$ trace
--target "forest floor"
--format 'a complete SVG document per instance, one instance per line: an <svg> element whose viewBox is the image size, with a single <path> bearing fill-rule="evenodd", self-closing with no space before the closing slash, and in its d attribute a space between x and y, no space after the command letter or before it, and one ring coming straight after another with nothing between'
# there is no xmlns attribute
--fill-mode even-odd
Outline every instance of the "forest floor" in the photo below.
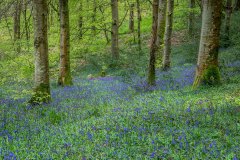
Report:
<svg viewBox="0 0 240 160"><path fill-rule="evenodd" d="M0 100L0 159L123 159L232 159L236 160L240 158L240 77L240 61L233 56L229 58L228 54L236 49L221 50L220 58L225 60L221 66L222 80L223 84L216 87L207 87L196 90L192 90L191 86L194 78L195 66L190 64L180 65L181 54L175 54L176 65L168 72L157 72L157 87L148 88L144 76L133 74L124 77L109 75L105 77L88 78L79 76L74 76L74 86L61 88L52 83L52 103L39 106L31 106L26 103L28 96L17 98L18 90L28 90L25 84L13 83L1 88L2 92L8 88L15 89L16 93L6 93Z"/></svg>

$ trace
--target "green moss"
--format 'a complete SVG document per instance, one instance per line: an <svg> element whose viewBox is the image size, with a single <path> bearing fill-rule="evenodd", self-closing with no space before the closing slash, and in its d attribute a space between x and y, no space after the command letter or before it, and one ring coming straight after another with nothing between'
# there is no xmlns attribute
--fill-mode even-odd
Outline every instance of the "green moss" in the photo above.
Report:
<svg viewBox="0 0 240 160"><path fill-rule="evenodd" d="M41 84L37 87L34 89L34 93L32 97L29 101L30 104L34 105L38 105L43 103L47 103L50 102L51 98L50 93L50 89L49 84L42 84L44 83Z"/></svg>
<svg viewBox="0 0 240 160"><path fill-rule="evenodd" d="M220 83L220 72L218 66L212 66L214 65L210 66L206 69L205 69L203 73L202 82L206 85L212 85L210 86L219 85Z"/></svg>

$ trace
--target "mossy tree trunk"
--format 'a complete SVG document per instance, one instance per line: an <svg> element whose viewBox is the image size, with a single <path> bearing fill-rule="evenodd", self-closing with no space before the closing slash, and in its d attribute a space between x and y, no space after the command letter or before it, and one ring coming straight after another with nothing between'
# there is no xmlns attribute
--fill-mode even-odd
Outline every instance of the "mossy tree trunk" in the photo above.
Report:
<svg viewBox="0 0 240 160"><path fill-rule="evenodd" d="M153 12L152 13L152 35L151 39L150 54L149 65L148 80L148 84L151 85L151 86L156 84L155 75L156 77L155 72L156 55L156 53L158 48L157 45L156 41L157 41L158 18L158 14L159 0L153 0L152 7Z"/></svg>
<svg viewBox="0 0 240 160"><path fill-rule="evenodd" d="M20 0L16 0L15 3L14 18L14 44L16 45L16 49L17 53L20 53L21 49L20 41L21 37L21 29L20 31L21 27L20 28L21 24L21 11L22 7L21 6L21 2Z"/></svg>
<svg viewBox="0 0 240 160"><path fill-rule="evenodd" d="M59 75L58 84L63 86L67 86L72 85L72 80L70 68L70 40L69 21L69 13L68 4L68 0L59 0L60 8L60 28L61 32L60 41L60 67L59 71L60 71Z"/></svg>
<svg viewBox="0 0 240 160"><path fill-rule="evenodd" d="M203 84L211 85L215 85L220 83L220 75L218 65L218 60L219 38L220 34L221 18L222 4L222 0L204 0L203 8L202 23L201 36L199 49L198 60L195 79L193 86L195 88Z"/></svg>
<svg viewBox="0 0 240 160"><path fill-rule="evenodd" d="M195 7L195 0L189 0L189 8L190 12L189 10L188 25L188 33L190 38L193 38L194 34L193 35L194 31L194 25L195 27L194 23L195 15L194 11Z"/></svg>
<svg viewBox="0 0 240 160"><path fill-rule="evenodd" d="M111 0L111 4L112 16L112 23L111 40L111 48L112 56L113 60L118 60L119 58L119 51L118 40L119 32L118 34L119 30L118 32L119 27L119 23L118 6L118 0Z"/></svg>
<svg viewBox="0 0 240 160"><path fill-rule="evenodd" d="M32 104L39 104L45 102L45 103L49 102L51 98L50 94L49 75L49 70L48 49L48 36L47 34L48 30L48 26L47 21L48 23L47 17L48 13L47 0L33 0L33 7L34 27L34 39L35 59L35 85L34 94L30 101L28 101Z"/></svg>
<svg viewBox="0 0 240 160"><path fill-rule="evenodd" d="M229 47L231 43L230 40L230 30L231 22L232 6L232 0L227 0L226 5L226 10L225 8L226 13L225 18L224 35L224 45L225 47Z"/></svg>
<svg viewBox="0 0 240 160"><path fill-rule="evenodd" d="M174 4L174 0L168 0L167 4L167 8L166 23L165 33L164 40L164 48L163 65L163 70L168 70L170 67L170 63L171 63L170 59L171 49L171 44L172 32L173 18Z"/></svg>
<svg viewBox="0 0 240 160"><path fill-rule="evenodd" d="M158 34L156 43L157 43L158 50L156 56L157 60L157 64L161 65L162 61L163 53L164 39L164 35L166 23L166 14L167 0L159 0L158 18Z"/></svg>
<svg viewBox="0 0 240 160"><path fill-rule="evenodd" d="M137 27L138 42L138 47L139 51L140 51L142 47L141 46L141 10L140 1L138 0L136 0L137 10L137 20L138 18Z"/></svg>

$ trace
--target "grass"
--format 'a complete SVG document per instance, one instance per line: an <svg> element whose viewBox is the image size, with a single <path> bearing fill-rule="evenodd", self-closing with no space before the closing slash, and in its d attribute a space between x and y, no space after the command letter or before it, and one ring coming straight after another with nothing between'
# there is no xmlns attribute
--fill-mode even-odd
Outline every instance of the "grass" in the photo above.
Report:
<svg viewBox="0 0 240 160"><path fill-rule="evenodd" d="M238 159L240 151L239 140L240 142L240 123L239 119L240 113L239 84L239 80L234 81L239 74L239 63L237 62L224 69L235 72L235 76L230 77L226 83L219 87L209 88L204 88L197 90L192 90L190 86L192 82L194 73L194 66L175 67L168 73L158 72L158 87L154 88L147 88L144 83L145 79L136 75L128 76L132 79L114 76L100 77L89 79L78 77L74 77L74 86L70 87L60 88L52 85L52 97L53 101L49 104L44 104L40 106L30 106L25 103L28 97L15 100L9 96L1 99L0 104L1 108L0 112L1 118L0 143L0 158L5 159L106 159L217 159ZM16 88L20 88L19 84L13 84Z"/></svg>

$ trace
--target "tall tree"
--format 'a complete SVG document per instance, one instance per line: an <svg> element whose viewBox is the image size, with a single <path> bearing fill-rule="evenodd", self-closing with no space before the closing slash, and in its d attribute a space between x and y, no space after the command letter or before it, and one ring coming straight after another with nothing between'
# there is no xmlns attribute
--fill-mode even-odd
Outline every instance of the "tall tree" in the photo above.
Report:
<svg viewBox="0 0 240 160"><path fill-rule="evenodd" d="M129 30L132 34L134 31L134 4L133 2L130 6L130 10L129 21Z"/></svg>
<svg viewBox="0 0 240 160"><path fill-rule="evenodd" d="M119 32L118 34L119 30L118 32L119 27L119 23L118 8L118 0L111 0L111 4L112 16L112 23L111 40L111 44L112 42L111 46L112 56L114 60L120 59L119 58L119 51L118 40Z"/></svg>
<svg viewBox="0 0 240 160"><path fill-rule="evenodd" d="M171 49L171 44L172 32L173 18L174 4L174 0L168 0L167 4L167 8L166 23L165 33L164 40L164 48L163 65L163 70L168 70L170 67L170 63L171 63L170 59Z"/></svg>
<svg viewBox="0 0 240 160"><path fill-rule="evenodd" d="M78 21L79 33L79 39L82 39L83 37L83 4L82 0L80 0L79 5L79 12L80 12Z"/></svg>
<svg viewBox="0 0 240 160"><path fill-rule="evenodd" d="M220 76L218 64L218 59L219 39L221 22L222 0L204 0L203 7L202 23L201 36L199 49L198 60L195 79L193 86L195 88L203 84L213 85L221 83L220 82Z"/></svg>
<svg viewBox="0 0 240 160"><path fill-rule="evenodd" d="M16 0L15 3L14 19L14 42L16 45L16 49L19 54L21 49L20 43L21 35L20 36L21 32L20 30L21 28L20 29L21 23L21 2L20 0Z"/></svg>
<svg viewBox="0 0 240 160"><path fill-rule="evenodd" d="M68 0L59 0L60 16L60 28L61 32L60 41L60 71L59 75L58 84L64 86L72 85L72 80L70 68L70 40L69 21L69 13L68 4Z"/></svg>
<svg viewBox="0 0 240 160"><path fill-rule="evenodd" d="M158 18L158 14L159 0L153 0L152 7L153 8L152 15L152 34L150 50L150 56L149 65L148 80L148 84L151 85L155 85L156 83L155 77L155 73L156 53L158 48L157 45L156 41L157 41Z"/></svg>
<svg viewBox="0 0 240 160"><path fill-rule="evenodd" d="M137 17L138 21L137 23L138 29L137 27L138 41L138 49L141 50L141 10L140 1L138 0L136 0L137 8Z"/></svg>
<svg viewBox="0 0 240 160"><path fill-rule="evenodd" d="M49 75L49 70L48 49L48 36L47 32L48 30L47 17L48 13L47 6L47 0L33 0L33 6L34 26L34 39L35 59L35 85L34 94L30 101L30 103L34 104L38 104L44 102L49 102L51 98L50 94Z"/></svg>
<svg viewBox="0 0 240 160"><path fill-rule="evenodd" d="M232 6L232 0L227 0L226 5L226 10L225 8L226 12L225 19L224 34L224 42L225 40L224 44L226 48L227 47L230 45L230 26L231 22Z"/></svg>
<svg viewBox="0 0 240 160"><path fill-rule="evenodd" d="M195 16L194 12L195 4L195 0L189 0L189 8L190 12L189 10L188 23L188 33L191 39L194 35L193 36L194 31L193 33L194 27L194 20Z"/></svg>
<svg viewBox="0 0 240 160"><path fill-rule="evenodd" d="M159 4L158 19L158 33L157 40L158 52L156 56L158 58L157 61L158 63L158 60L161 64L162 62L163 51L164 39L164 35L166 23L166 12L167 0L159 0Z"/></svg>

